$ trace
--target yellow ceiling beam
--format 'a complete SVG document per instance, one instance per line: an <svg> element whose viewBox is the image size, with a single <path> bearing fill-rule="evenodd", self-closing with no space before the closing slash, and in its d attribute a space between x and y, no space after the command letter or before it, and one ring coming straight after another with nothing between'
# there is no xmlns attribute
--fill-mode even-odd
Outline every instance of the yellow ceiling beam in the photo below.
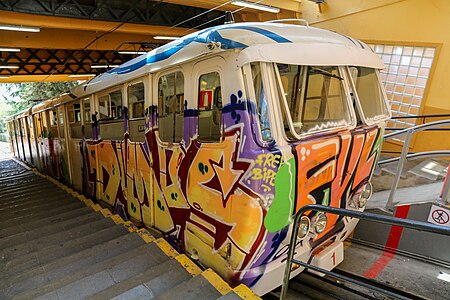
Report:
<svg viewBox="0 0 450 300"><path fill-rule="evenodd" d="M71 78L66 75L50 75L52 76L44 75L13 75L8 78L1 78L0 76L0 83L7 83L28 82L48 82L65 81L84 80L91 79L92 77Z"/></svg>
<svg viewBox="0 0 450 300"><path fill-rule="evenodd" d="M163 2L168 3L184 5L197 7L209 9L219 6L218 10L225 11L234 11L240 7L230 4L231 1L223 0L163 0ZM300 7L301 0L264 0L258 3L271 6L277 7L283 10L294 11L299 11ZM251 12L254 13L257 12L257 10L247 8L241 11L247 13ZM252 2L259 2L256 0L246 0Z"/></svg>

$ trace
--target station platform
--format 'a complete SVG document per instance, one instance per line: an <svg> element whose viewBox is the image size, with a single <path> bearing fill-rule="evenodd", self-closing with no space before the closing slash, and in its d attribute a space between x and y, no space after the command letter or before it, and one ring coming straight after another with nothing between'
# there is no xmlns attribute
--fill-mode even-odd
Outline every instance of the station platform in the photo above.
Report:
<svg viewBox="0 0 450 300"><path fill-rule="evenodd" d="M210 269L202 270L185 255L179 255L164 239L152 237L146 229L138 229L130 222L125 222L119 217L50 178L37 174L28 168L11 159L0 160L0 299L228 299L260 299L243 284L233 289L214 272Z"/></svg>

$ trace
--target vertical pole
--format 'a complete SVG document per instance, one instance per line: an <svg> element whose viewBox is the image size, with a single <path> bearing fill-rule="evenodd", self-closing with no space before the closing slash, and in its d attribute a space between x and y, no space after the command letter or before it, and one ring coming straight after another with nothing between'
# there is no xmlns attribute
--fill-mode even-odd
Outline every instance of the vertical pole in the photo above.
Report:
<svg viewBox="0 0 450 300"><path fill-rule="evenodd" d="M388 200L386 204L385 209L389 211L393 211L394 201L394 196L400 180L401 174L403 170L405 162L406 162L407 156L409 150L409 146L411 141L412 133L415 132L411 129L407 131L406 138L403 146L401 155L398 164L397 169L392 186L390 192Z"/></svg>
<svg viewBox="0 0 450 300"><path fill-rule="evenodd" d="M289 247L289 248L284 275L280 296L279 300L283 300L286 299L286 296L288 288L291 270L292 264L292 260L294 256L295 252L296 244L298 233L299 227L298 222L299 224L299 215L297 215L294 220Z"/></svg>
<svg viewBox="0 0 450 300"><path fill-rule="evenodd" d="M445 204L449 204L450 198L450 181L449 177L450 171L450 163L447 169L447 174L446 174L444 182L443 187L441 194L441 199Z"/></svg>

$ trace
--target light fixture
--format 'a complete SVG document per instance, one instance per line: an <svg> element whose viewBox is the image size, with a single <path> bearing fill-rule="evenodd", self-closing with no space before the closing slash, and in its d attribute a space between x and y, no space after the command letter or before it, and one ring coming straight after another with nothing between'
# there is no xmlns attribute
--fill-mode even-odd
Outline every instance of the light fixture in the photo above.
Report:
<svg viewBox="0 0 450 300"><path fill-rule="evenodd" d="M315 231L319 234L325 231L327 224L327 217L325 213L319 213L319 214L313 217L312 222L314 223L314 227Z"/></svg>
<svg viewBox="0 0 450 300"><path fill-rule="evenodd" d="M301 239L305 238L309 232L310 230L310 221L308 217L306 216L302 216L300 219L299 225L298 238Z"/></svg>
<svg viewBox="0 0 450 300"><path fill-rule="evenodd" d="M0 24L0 30L20 31L29 32L40 32L40 28L39 27L25 26L20 25L16 25Z"/></svg>
<svg viewBox="0 0 450 300"><path fill-rule="evenodd" d="M436 277L439 279L445 281L450 282L450 274L444 273L446 272L439 272L438 276Z"/></svg>
<svg viewBox="0 0 450 300"><path fill-rule="evenodd" d="M0 79L6 79L10 77L9 75L0 75Z"/></svg>
<svg viewBox="0 0 450 300"><path fill-rule="evenodd" d="M153 39L162 40L176 40L180 38L181 37L167 36L154 36Z"/></svg>
<svg viewBox="0 0 450 300"><path fill-rule="evenodd" d="M0 65L0 69L15 69L19 68L19 66L11 65Z"/></svg>
<svg viewBox="0 0 450 300"><path fill-rule="evenodd" d="M118 54L130 55L139 54L145 54L148 52L144 51L118 51Z"/></svg>
<svg viewBox="0 0 450 300"><path fill-rule="evenodd" d="M67 77L71 78L86 77L94 77L97 75L93 74L74 74L70 75Z"/></svg>
<svg viewBox="0 0 450 300"><path fill-rule="evenodd" d="M14 48L4 47L0 47L0 51L11 52L19 52L22 50L19 48Z"/></svg>
<svg viewBox="0 0 450 300"><path fill-rule="evenodd" d="M119 65L92 65L91 67L92 69L97 68L112 68L119 67Z"/></svg>
<svg viewBox="0 0 450 300"><path fill-rule="evenodd" d="M232 0L231 4L243 7L245 7L260 10L269 12L274 13L279 13L280 11L280 9L275 7L265 5L242 0Z"/></svg>

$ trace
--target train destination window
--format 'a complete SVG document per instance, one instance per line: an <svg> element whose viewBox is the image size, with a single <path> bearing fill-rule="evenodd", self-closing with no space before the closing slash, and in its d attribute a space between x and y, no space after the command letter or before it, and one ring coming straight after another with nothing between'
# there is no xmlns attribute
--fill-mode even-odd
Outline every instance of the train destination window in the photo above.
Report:
<svg viewBox="0 0 450 300"><path fill-rule="evenodd" d="M267 98L265 93L262 79L261 68L259 63L252 63L251 66L253 83L254 87L256 104L257 107L256 112L258 119L262 137L263 141L269 142L273 139L270 128L268 108Z"/></svg>
<svg viewBox="0 0 450 300"><path fill-rule="evenodd" d="M338 66L304 66L281 64L277 64L281 85L280 89L283 93L287 102L287 106L281 105L289 110L284 112L283 118L291 118L295 133L299 134L312 132L341 127L350 124L352 120L345 91L344 90L343 79L340 74ZM289 129L285 125L285 129L287 133ZM283 121L289 123L289 119ZM282 96L279 100L283 101Z"/></svg>
<svg viewBox="0 0 450 300"><path fill-rule="evenodd" d="M363 67L350 67L349 70L354 85L361 109L367 123L371 124L380 119L384 119L389 116L389 112L382 89L381 85L376 72L374 69Z"/></svg>
<svg viewBox="0 0 450 300"><path fill-rule="evenodd" d="M164 142L179 142L182 140L184 127L184 77L182 72L178 71L178 72L171 73L160 77L158 81L158 127L160 140Z"/></svg>
<svg viewBox="0 0 450 300"><path fill-rule="evenodd" d="M198 139L202 142L220 142L221 138L222 110L222 98L220 77L218 72L212 72L200 76L199 80L198 103Z"/></svg>

